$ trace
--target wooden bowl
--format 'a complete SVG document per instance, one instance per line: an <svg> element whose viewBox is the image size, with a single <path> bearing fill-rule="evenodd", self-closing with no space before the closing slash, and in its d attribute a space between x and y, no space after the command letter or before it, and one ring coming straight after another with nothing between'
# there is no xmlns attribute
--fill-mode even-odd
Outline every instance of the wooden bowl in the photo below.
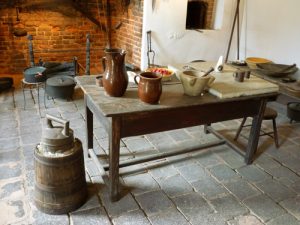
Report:
<svg viewBox="0 0 300 225"><path fill-rule="evenodd" d="M245 60L247 64L250 69L258 69L257 64L271 63L272 61L269 60L264 58L254 57L249 57L245 59Z"/></svg>

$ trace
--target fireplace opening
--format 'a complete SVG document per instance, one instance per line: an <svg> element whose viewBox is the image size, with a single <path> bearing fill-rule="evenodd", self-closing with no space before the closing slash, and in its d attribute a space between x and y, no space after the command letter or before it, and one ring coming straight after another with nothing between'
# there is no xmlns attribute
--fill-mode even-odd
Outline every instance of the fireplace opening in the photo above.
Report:
<svg viewBox="0 0 300 225"><path fill-rule="evenodd" d="M226 0L188 0L187 2L186 25L186 29L191 30L197 30L216 29L220 29L222 25L224 6L224 1Z"/></svg>
<svg viewBox="0 0 300 225"><path fill-rule="evenodd" d="M187 29L205 29L207 12L208 7L208 3L200 0L195 0L191 1L188 1L187 9L186 28Z"/></svg>

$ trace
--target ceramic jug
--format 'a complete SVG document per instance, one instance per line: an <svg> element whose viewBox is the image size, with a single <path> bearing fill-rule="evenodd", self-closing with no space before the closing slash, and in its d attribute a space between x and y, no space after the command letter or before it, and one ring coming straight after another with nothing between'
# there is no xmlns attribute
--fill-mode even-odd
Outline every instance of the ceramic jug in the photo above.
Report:
<svg viewBox="0 0 300 225"><path fill-rule="evenodd" d="M203 93L205 89L211 85L215 79L216 78L210 75L206 76L202 76L204 73L200 71L191 70L189 71L183 71L180 75L180 79L183 86L184 92L186 95L193 96L198 96L202 93Z"/></svg>
<svg viewBox="0 0 300 225"><path fill-rule="evenodd" d="M121 49L105 49L105 56L103 61L101 62L105 62L104 64L105 70L102 81L104 90L105 90L108 95L114 97L119 97L123 96L127 88L128 84L128 77L127 72L125 66L125 59L126 51Z"/></svg>
<svg viewBox="0 0 300 225"><path fill-rule="evenodd" d="M162 79L162 75L160 74L155 73L151 72L143 72L138 75L137 74L134 78L135 83L138 84L138 95L140 99L141 100L146 103L153 104L157 104L159 101L162 91L162 82L161 84ZM139 82L138 80L137 78L139 78Z"/></svg>

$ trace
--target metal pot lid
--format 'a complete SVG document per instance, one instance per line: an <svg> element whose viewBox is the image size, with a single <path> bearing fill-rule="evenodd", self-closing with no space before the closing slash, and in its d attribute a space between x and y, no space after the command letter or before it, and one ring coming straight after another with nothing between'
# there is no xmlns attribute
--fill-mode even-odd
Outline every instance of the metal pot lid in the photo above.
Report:
<svg viewBox="0 0 300 225"><path fill-rule="evenodd" d="M300 103L296 102L292 102L288 103L288 108L295 111L299 111L300 113Z"/></svg>
<svg viewBox="0 0 300 225"><path fill-rule="evenodd" d="M58 76L56 77L52 77L47 80L47 85L50 86L61 86L65 87L66 86L70 86L74 85L75 87L75 82L74 78L73 78L69 76Z"/></svg>
<svg viewBox="0 0 300 225"><path fill-rule="evenodd" d="M29 75L36 75L38 73L42 73L47 69L44 67L40 66L36 66L34 67L29 67L24 70L24 74Z"/></svg>
<svg viewBox="0 0 300 225"><path fill-rule="evenodd" d="M44 152L48 150L52 152L54 151L63 150L67 150L73 147L74 145L74 139L73 132L69 127L69 121L64 120L47 114L46 116L47 122L47 127L43 129L42 134L41 147L44 148ZM54 121L58 123L63 124L63 126L53 126L52 121Z"/></svg>

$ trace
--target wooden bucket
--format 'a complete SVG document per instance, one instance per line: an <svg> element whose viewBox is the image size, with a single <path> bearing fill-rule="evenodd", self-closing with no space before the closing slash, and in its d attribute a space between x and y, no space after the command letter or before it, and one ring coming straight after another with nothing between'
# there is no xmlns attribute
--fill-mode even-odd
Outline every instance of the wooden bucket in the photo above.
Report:
<svg viewBox="0 0 300 225"><path fill-rule="evenodd" d="M37 208L43 212L50 214L64 214L73 211L82 205L85 201L87 197L87 187L86 183L83 153L82 146L80 140L76 139L74 149L72 152L61 157L51 157L41 154L37 147L35 150L34 156L35 160L35 184L34 201Z"/></svg>

